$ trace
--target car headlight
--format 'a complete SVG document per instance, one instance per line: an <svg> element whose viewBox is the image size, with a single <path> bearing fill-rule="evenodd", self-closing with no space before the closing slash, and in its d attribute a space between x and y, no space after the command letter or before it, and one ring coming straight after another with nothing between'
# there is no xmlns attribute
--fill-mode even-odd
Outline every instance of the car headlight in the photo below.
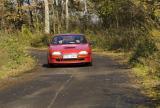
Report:
<svg viewBox="0 0 160 108"><path fill-rule="evenodd" d="M62 55L61 52L53 52L52 55L57 56Z"/></svg>
<svg viewBox="0 0 160 108"><path fill-rule="evenodd" d="M87 55L89 53L86 51L82 51L78 53L80 54L78 55Z"/></svg>

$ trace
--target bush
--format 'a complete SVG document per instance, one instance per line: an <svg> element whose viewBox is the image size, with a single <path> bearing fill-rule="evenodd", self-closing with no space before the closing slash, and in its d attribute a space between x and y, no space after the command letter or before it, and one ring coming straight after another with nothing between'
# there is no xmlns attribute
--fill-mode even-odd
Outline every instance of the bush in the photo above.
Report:
<svg viewBox="0 0 160 108"><path fill-rule="evenodd" d="M47 46L48 42L48 41L50 37L46 35L38 33L39 34L37 34L32 38L31 45L33 47L42 47Z"/></svg>
<svg viewBox="0 0 160 108"><path fill-rule="evenodd" d="M35 64L33 64L34 62L33 58L29 55L27 50L31 45L33 43L37 43L35 42L39 39L45 38L44 37L44 35L39 32L31 33L29 30L25 29L24 28L22 32L18 32L10 34L2 32L0 32L0 50L1 52L4 51L5 53L0 53L0 59L3 58L2 60L5 60L2 62L0 62L0 78L2 73L14 70L24 71L23 68L25 68L25 70L31 69ZM44 40L46 39L42 39ZM30 67L27 67L28 66Z"/></svg>
<svg viewBox="0 0 160 108"><path fill-rule="evenodd" d="M108 41L106 37L104 32L98 32L94 33L93 31L88 29L89 30L86 30L84 34L85 34L89 41L90 41L94 42L93 47L94 48L104 49L104 50L108 49L108 42L106 41Z"/></svg>
<svg viewBox="0 0 160 108"><path fill-rule="evenodd" d="M142 58L146 59L151 56L157 51L158 51L157 46L156 48L155 42L151 39L146 38L146 39L141 40L137 45L133 51L132 58L131 56L130 63L134 64L135 63L141 63L140 58Z"/></svg>
<svg viewBox="0 0 160 108"><path fill-rule="evenodd" d="M15 35L1 33L0 36L1 40L0 38L0 48L1 52L2 50L6 52L7 54L7 58L8 60L7 61L9 62L3 61L6 62L5 66L6 64L7 68L9 68L13 69L18 67L16 66L23 64L24 62L24 58L25 60L28 56L29 57L29 55L27 55L26 51L26 47L25 45L27 44L23 44L26 42L24 42L20 39L20 35L16 34L13 34Z"/></svg>
<svg viewBox="0 0 160 108"><path fill-rule="evenodd" d="M95 32L91 30L89 30L89 29L85 31L85 33L89 40L93 41L95 42L94 47L97 48L108 50L128 51L132 51L136 46L139 42L140 44L139 40L143 39L144 37L144 39L149 37L148 32L144 31L147 29L141 28L134 29L124 28L112 28L108 29L104 31L100 30Z"/></svg>
<svg viewBox="0 0 160 108"><path fill-rule="evenodd" d="M23 37L20 38L22 38L26 41L23 41L28 43L27 44L27 46L37 47L41 47L47 45L48 40L49 36L44 35L42 32L36 31L33 33L27 28L25 27L23 27L22 32L18 33ZM23 43L25 44L26 44L26 43Z"/></svg>

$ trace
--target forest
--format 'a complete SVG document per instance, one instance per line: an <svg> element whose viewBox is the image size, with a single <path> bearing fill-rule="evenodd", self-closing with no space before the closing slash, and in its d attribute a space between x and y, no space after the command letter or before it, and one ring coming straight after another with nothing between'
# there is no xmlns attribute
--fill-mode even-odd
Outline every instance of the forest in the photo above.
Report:
<svg viewBox="0 0 160 108"><path fill-rule="evenodd" d="M128 56L127 62L130 66L136 70L136 75L142 78L144 82L147 80L160 81L160 0L1 0L0 5L0 60L0 78L4 78L6 74L14 74L21 71L27 70L35 66L35 62L34 58L29 55L27 49L31 47L41 48L47 46L47 43L50 37L55 34L68 33L81 33L86 35L89 40L94 42L93 48L102 51L111 51L119 53L124 53ZM155 93L151 94L160 100L160 93L157 93L158 89L154 89ZM157 82L154 86L158 87Z"/></svg>

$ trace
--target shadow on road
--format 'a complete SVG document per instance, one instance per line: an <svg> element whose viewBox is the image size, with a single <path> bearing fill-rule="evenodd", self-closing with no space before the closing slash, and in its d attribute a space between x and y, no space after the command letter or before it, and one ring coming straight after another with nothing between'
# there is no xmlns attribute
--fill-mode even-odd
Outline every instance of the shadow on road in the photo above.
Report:
<svg viewBox="0 0 160 108"><path fill-rule="evenodd" d="M60 64L50 66L47 64L43 64L42 67L45 68L74 68L87 67L92 67L92 66L85 64L66 64L68 65L64 64L58 65Z"/></svg>

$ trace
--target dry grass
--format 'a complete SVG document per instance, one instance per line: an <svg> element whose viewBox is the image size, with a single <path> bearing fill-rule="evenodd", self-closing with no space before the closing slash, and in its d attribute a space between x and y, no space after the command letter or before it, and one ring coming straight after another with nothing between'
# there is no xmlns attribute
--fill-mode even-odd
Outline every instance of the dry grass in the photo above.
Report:
<svg viewBox="0 0 160 108"><path fill-rule="evenodd" d="M14 69L7 69L4 65L4 68L3 66L1 71L0 69L0 79L5 79L11 77L15 77L27 72L30 70L31 70L35 67L36 63L35 60L34 60L31 58L26 58L26 60L24 60L24 64L19 65L19 66Z"/></svg>
<svg viewBox="0 0 160 108"><path fill-rule="evenodd" d="M138 78L138 82L144 90L146 95L149 97L154 98L152 99L157 99L160 97L157 97L159 93L160 92L155 91L155 90L154 88L159 85L160 85L160 81L159 78L153 75L150 75L149 71L150 71L148 66L144 66L140 64L137 64L133 69L133 71L134 75Z"/></svg>
<svg viewBox="0 0 160 108"><path fill-rule="evenodd" d="M26 50L30 45L31 40L28 40L29 36L27 34L23 35L22 33L9 34L0 32L0 80L3 79L10 77L13 77L21 74L29 70L33 69L36 64L35 60L30 56L28 54Z"/></svg>

